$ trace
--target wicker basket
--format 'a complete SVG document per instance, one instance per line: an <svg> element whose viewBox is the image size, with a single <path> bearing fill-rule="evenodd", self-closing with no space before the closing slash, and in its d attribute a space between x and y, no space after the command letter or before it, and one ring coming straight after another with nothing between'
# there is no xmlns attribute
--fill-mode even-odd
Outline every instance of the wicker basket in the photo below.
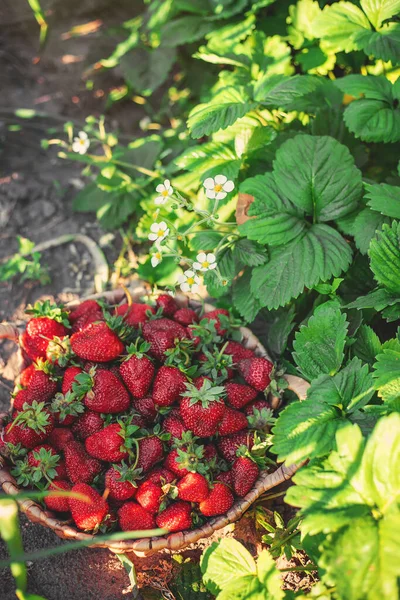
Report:
<svg viewBox="0 0 400 600"><path fill-rule="evenodd" d="M61 538L69 540L93 540L92 547L105 547L117 553L133 552L140 556L146 556L163 549L178 550L203 538L207 538L216 531L238 520L249 507L264 493L292 477L300 465L288 467L282 465L272 473L262 472L253 489L243 498L237 500L227 514L211 519L201 527L191 530L171 534L164 537L148 538L136 540L104 543L96 542L96 536L79 531L67 522L59 520L56 515L44 509L36 503L30 500L23 500L19 502L20 508L32 522L40 524L51 529ZM5 463L4 459L0 458L0 484L6 494L17 494L19 490ZM241 328L244 346L254 350L257 355L268 357L265 349L249 329ZM287 376L288 386L300 399L304 399L309 384L299 377ZM13 324L0 324L0 339L10 339L17 342L21 332ZM114 305L124 300L125 293L122 289L89 297L91 298L101 297ZM177 300L181 306L188 305L196 310L200 310L200 303L189 300L184 296L178 295ZM137 301L145 292L144 288L136 288L132 294L132 298ZM24 358L19 350L19 367L21 371L26 365ZM72 302L67 307L76 307L80 302ZM206 310L211 310L215 307L205 304ZM0 433L2 428L1 418L0 414Z"/></svg>

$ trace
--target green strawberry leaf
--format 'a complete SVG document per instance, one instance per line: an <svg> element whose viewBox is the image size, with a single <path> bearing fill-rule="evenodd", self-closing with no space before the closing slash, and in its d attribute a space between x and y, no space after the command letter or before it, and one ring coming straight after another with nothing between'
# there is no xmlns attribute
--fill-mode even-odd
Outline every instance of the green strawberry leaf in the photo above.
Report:
<svg viewBox="0 0 400 600"><path fill-rule="evenodd" d="M254 99L267 107L276 108L290 109L298 99L314 91L322 83L319 78L309 75L302 75L288 76L280 74L272 75L268 74L255 83L254 89Z"/></svg>
<svg viewBox="0 0 400 600"><path fill-rule="evenodd" d="M383 225L382 230L377 232L376 236L371 242L369 252L371 269L377 282L385 288L390 293L396 295L400 300L400 222L394 221L391 227L387 225Z"/></svg>
<svg viewBox="0 0 400 600"><path fill-rule="evenodd" d="M352 346L352 353L363 361L372 365L375 361L375 359L381 350L381 343L378 336L370 326L362 324L359 328L356 334L355 342Z"/></svg>
<svg viewBox="0 0 400 600"><path fill-rule="evenodd" d="M216 543L212 544L202 555L200 564L203 575L203 580L207 588L215 595L231 583L235 583L240 577L251 576L255 579L256 571L256 564L250 553L236 540L229 538L225 538Z"/></svg>
<svg viewBox="0 0 400 600"><path fill-rule="evenodd" d="M373 376L375 381L375 386L378 392L378 396L385 402L392 402L400 398L400 371L399 367L400 361L400 343L396 338L383 346L382 350L376 357L376 362L374 368Z"/></svg>
<svg viewBox="0 0 400 600"><path fill-rule="evenodd" d="M368 200L368 204L373 211L377 211L383 215L397 219L400 219L400 186L395 186L387 184L376 184L374 185L366 184L367 191L366 196Z"/></svg>

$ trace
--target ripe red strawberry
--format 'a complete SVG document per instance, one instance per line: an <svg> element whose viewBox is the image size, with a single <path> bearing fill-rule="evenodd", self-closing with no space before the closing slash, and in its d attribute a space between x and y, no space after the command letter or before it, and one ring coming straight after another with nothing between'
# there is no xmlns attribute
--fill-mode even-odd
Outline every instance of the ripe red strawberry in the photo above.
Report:
<svg viewBox="0 0 400 600"><path fill-rule="evenodd" d="M145 420L150 423L154 422L156 417L157 413L154 401L151 397L145 397L147 398L135 399L133 401L133 409L142 415Z"/></svg>
<svg viewBox="0 0 400 600"><path fill-rule="evenodd" d="M175 475L165 467L157 467L150 472L146 477L146 481L150 481L153 483L158 484L162 486L167 483L171 483L175 479Z"/></svg>
<svg viewBox="0 0 400 600"><path fill-rule="evenodd" d="M99 322L90 324L80 331L75 333L71 337L71 348L76 355L86 360L98 362L108 362L115 359L124 352L124 345L118 337L105 322Z"/></svg>
<svg viewBox="0 0 400 600"><path fill-rule="evenodd" d="M25 332L21 335L21 345L28 356L33 360L39 358L46 359L46 351L49 341L55 337L65 337L68 333L67 327L69 324L67 318L67 314L60 308L55 305L51 305L48 300L42 303L38 302L33 306L27 309L27 313L35 316L28 321Z"/></svg>
<svg viewBox="0 0 400 600"><path fill-rule="evenodd" d="M152 514L147 511L141 506L135 502L126 502L118 511L119 524L122 531L132 531L152 529L156 527L156 523Z"/></svg>
<svg viewBox="0 0 400 600"><path fill-rule="evenodd" d="M220 473L215 477L215 481L218 481L230 487L233 487L233 483L232 472L230 471L225 471Z"/></svg>
<svg viewBox="0 0 400 600"><path fill-rule="evenodd" d="M255 462L246 456L239 456L232 465L232 477L234 490L237 496L242 497L246 496L248 492L252 489L259 476L259 469Z"/></svg>
<svg viewBox="0 0 400 600"><path fill-rule="evenodd" d="M69 480L74 483L84 482L85 483L91 483L96 475L100 473L102 468L101 463L87 453L84 447L80 442L73 441L64 447L65 464Z"/></svg>
<svg viewBox="0 0 400 600"><path fill-rule="evenodd" d="M113 414L126 411L130 405L130 398L126 389L118 377L108 370L101 370L91 369L90 373L86 374L87 382L82 384L85 389L89 388L84 398L84 404L89 410L100 413L108 413Z"/></svg>
<svg viewBox="0 0 400 600"><path fill-rule="evenodd" d="M22 387L27 387L33 374L35 370L35 366L34 363L32 363L22 371L20 375L19 382Z"/></svg>
<svg viewBox="0 0 400 600"><path fill-rule="evenodd" d="M214 386L210 381L205 380L200 390L190 384L186 385L187 391L182 394L183 397L180 406L180 413L185 426L197 436L202 437L212 436L217 432L218 426L222 419L225 409L225 405L221 397L224 392L224 388L220 386Z"/></svg>
<svg viewBox="0 0 400 600"><path fill-rule="evenodd" d="M154 514L159 512L161 502L164 495L160 485L148 480L141 482L138 488L136 496L136 501L145 509L150 513Z"/></svg>
<svg viewBox="0 0 400 600"><path fill-rule="evenodd" d="M132 395L136 398L144 398L147 394L150 388L153 378L155 370L152 360L145 354L150 348L149 343L137 342L136 345L130 345L128 348L128 357L121 365L119 369L121 375L125 383Z"/></svg>
<svg viewBox="0 0 400 600"><path fill-rule="evenodd" d="M183 501L176 501L171 504L156 517L157 526L161 528L166 529L170 532L180 531L185 530L190 528L192 524L191 504Z"/></svg>
<svg viewBox="0 0 400 600"><path fill-rule="evenodd" d="M254 435L249 431L241 431L232 435L220 438L217 443L218 450L221 455L229 462L233 462L236 458L236 452L241 445L246 446L250 450L254 444Z"/></svg>
<svg viewBox="0 0 400 600"><path fill-rule="evenodd" d="M67 475L65 463L61 459L56 450L48 444L43 444L34 447L28 454L27 458L29 466L40 472L41 476L48 480L51 479L66 479Z"/></svg>
<svg viewBox="0 0 400 600"><path fill-rule="evenodd" d="M234 501L234 498L229 488L224 484L220 482L215 482L214 485L206 499L200 503L199 507L200 511L204 516L209 517L225 514L232 506Z"/></svg>
<svg viewBox="0 0 400 600"><path fill-rule="evenodd" d="M115 423L107 426L103 429L89 436L85 441L85 447L87 452L92 456L100 460L110 462L117 463L128 457L128 450L124 444L125 440L124 427L119 423Z"/></svg>
<svg viewBox="0 0 400 600"><path fill-rule="evenodd" d="M35 363L35 370L30 380L28 388L32 398L35 400L45 402L51 399L55 394L57 390L57 379L54 374L54 366L49 362L39 358Z"/></svg>
<svg viewBox="0 0 400 600"><path fill-rule="evenodd" d="M104 317L102 309L98 303L94 300L86 300L70 313L69 318L72 327L71 328L73 333L77 332L83 329L88 325L95 322L100 321L104 321Z"/></svg>
<svg viewBox="0 0 400 600"><path fill-rule="evenodd" d="M180 457L178 449L174 449L167 455L165 459L164 464L166 468L177 476L182 477L191 472L185 468L182 464L178 462L179 457Z"/></svg>
<svg viewBox="0 0 400 600"><path fill-rule="evenodd" d="M74 423L72 427L72 431L77 438L81 440L84 440L91 435L99 431L104 428L104 420L99 413L88 410L78 418Z"/></svg>
<svg viewBox="0 0 400 600"><path fill-rule="evenodd" d="M31 405L35 398L32 398L29 389L19 389L13 396L13 401L12 405L14 410L18 412L22 411L25 403Z"/></svg>
<svg viewBox="0 0 400 600"><path fill-rule="evenodd" d="M138 472L134 470L123 462L119 465L112 465L107 471L105 475L105 485L109 492L110 497L116 500L124 501L135 496L137 489L136 479Z"/></svg>
<svg viewBox="0 0 400 600"><path fill-rule="evenodd" d="M148 471L157 463L162 460L163 456L163 445L160 439L156 436L151 436L139 440L139 455L136 467L143 470L141 471L144 473Z"/></svg>
<svg viewBox="0 0 400 600"><path fill-rule="evenodd" d="M47 452L53 456L58 456L56 451L48 444L42 444L35 447L29 451L27 456L28 460L28 464L33 467L38 467L40 464L40 458L38 454L40 451L42 449Z"/></svg>
<svg viewBox="0 0 400 600"><path fill-rule="evenodd" d="M227 396L227 400L232 407L237 409L241 409L246 405L254 400L257 396L258 392L251 387L243 384L235 383L227 383L225 386Z"/></svg>
<svg viewBox="0 0 400 600"><path fill-rule="evenodd" d="M215 322L215 328L218 333L218 334L223 335L226 333L226 329L222 329L221 322L219 317L220 315L224 315L229 318L229 314L228 310L224 309L215 309L213 310L208 312L204 314L202 318L205 319L209 321L214 320Z"/></svg>
<svg viewBox="0 0 400 600"><path fill-rule="evenodd" d="M232 356L233 362L236 365L241 359L251 358L255 356L253 350L246 348L240 343L236 341L230 340L227 344L224 349L224 353Z"/></svg>
<svg viewBox="0 0 400 600"><path fill-rule="evenodd" d="M186 389L185 385L187 382L187 378L178 368L170 366L161 366L154 381L152 396L155 404L159 406L169 406L173 404Z"/></svg>
<svg viewBox="0 0 400 600"><path fill-rule="evenodd" d="M180 340L188 338L187 330L183 326L178 323L166 318L162 318L146 322L143 326L143 336L146 341L150 343L151 347L149 352L153 356L164 363L166 350L174 348L175 344L175 340Z"/></svg>
<svg viewBox="0 0 400 600"><path fill-rule="evenodd" d="M71 491L87 497L87 501L71 497L69 499L69 505L72 517L78 528L82 530L92 530L98 528L107 514L109 510L108 504L95 489L85 483L78 483L73 486Z"/></svg>
<svg viewBox="0 0 400 600"><path fill-rule="evenodd" d="M175 321L186 327L192 324L199 322L199 318L197 314L193 309L187 308L181 308L175 312L173 317Z"/></svg>
<svg viewBox="0 0 400 600"><path fill-rule="evenodd" d="M170 438L169 443L172 444L175 438L179 440L182 438L182 434L186 431L186 429L180 417L172 414L170 414L164 419L163 426L163 431L170 434Z"/></svg>
<svg viewBox="0 0 400 600"><path fill-rule="evenodd" d="M49 495L44 498L44 501L48 509L57 512L69 512L69 504L68 497L56 496ZM64 491L71 491L72 485L68 481L57 479L51 483L47 489L54 492L61 493Z"/></svg>
<svg viewBox="0 0 400 600"><path fill-rule="evenodd" d="M119 316L124 316L124 320L128 325L133 327L137 327L142 324L149 320L148 312L155 314L155 309L151 306L147 304L132 303L131 305L125 304L118 306L115 310L115 314Z"/></svg>
<svg viewBox="0 0 400 600"><path fill-rule="evenodd" d="M158 309L162 309L163 315L167 317L173 318L179 307L175 299L169 294L160 294L156 299L156 305Z"/></svg>
<svg viewBox="0 0 400 600"><path fill-rule="evenodd" d="M204 445L204 460L205 462L209 462L214 459L218 459L218 455L216 447L211 443L209 443Z"/></svg>
<svg viewBox="0 0 400 600"><path fill-rule="evenodd" d="M262 357L255 357L253 358L243 359L239 361L238 366L239 372L241 375L249 385L259 391L265 391L268 387L271 381L270 375L273 369L273 363Z"/></svg>
<svg viewBox="0 0 400 600"><path fill-rule="evenodd" d="M198 473L187 473L177 484L178 494L178 498L190 502L201 502L207 498L209 493L209 489L207 479L202 475Z"/></svg>
<svg viewBox="0 0 400 600"><path fill-rule="evenodd" d="M222 420L218 427L218 432L221 436L225 436L233 434L248 428L248 424L246 416L241 412L237 410L226 407Z"/></svg>
<svg viewBox="0 0 400 600"><path fill-rule="evenodd" d="M44 408L44 402L38 403L37 401L33 401L32 405L18 413L11 424L8 425L5 431L4 441L15 444L19 443L26 448L31 449L40 444L49 436L54 426L54 419L50 412Z"/></svg>
<svg viewBox="0 0 400 600"><path fill-rule="evenodd" d="M69 443L74 440L73 434L71 430L67 428L55 427L48 436L47 441L49 444L57 450L63 450Z"/></svg>
<svg viewBox="0 0 400 600"><path fill-rule="evenodd" d="M202 375L199 376L193 379L193 384L197 389L201 389L202 386L205 380L211 381L211 379L209 377Z"/></svg>
<svg viewBox="0 0 400 600"><path fill-rule="evenodd" d="M82 368L75 366L70 366L65 370L61 387L63 395L67 393L67 392L72 390L72 386L75 381L76 376L83 372Z"/></svg>

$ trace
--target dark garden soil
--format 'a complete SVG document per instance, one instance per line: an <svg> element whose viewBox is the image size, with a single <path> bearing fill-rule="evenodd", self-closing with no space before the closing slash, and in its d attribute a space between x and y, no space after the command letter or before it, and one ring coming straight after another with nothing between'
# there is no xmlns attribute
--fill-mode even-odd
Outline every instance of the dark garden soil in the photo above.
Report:
<svg viewBox="0 0 400 600"><path fill-rule="evenodd" d="M117 40L115 36L106 35L107 28L134 16L138 3L112 0L42 0L42 6L48 10L50 33L46 47L39 58L38 28L26 0L2 0L0 7L0 79L1 83L0 106L0 261L17 250L16 236L20 235L40 243L68 233L84 233L101 246L111 266L120 250L120 236L107 234L96 223L94 216L71 212L71 202L75 193L83 184L79 165L57 159L55 151L41 150L40 140L48 137L48 128L54 128L53 135L62 133L62 123L70 119L81 125L88 114L100 115L104 109L107 91L121 83L117 74L109 72L97 78L94 90L88 92L81 73L97 60L108 55ZM129 597L129 579L116 557L106 550L85 549L31 563L29 569L29 591L43 596L49 600L120 600ZM43 287L30 283L11 282L0 284L0 320L23 321L25 306L40 298L68 301L93 291L93 263L91 255L82 244L68 244L43 252L43 262L48 265L51 283ZM140 583L162 590L145 594L146 598L175 598L168 591L168 585L174 577L177 568L167 552L137 562ZM0 412L8 410L16 364L13 344L4 341L0 346ZM107 114L110 128L118 129L126 136L134 137L138 132L138 122L143 116L142 110L133 103L115 105ZM29 522L21 515L22 531L25 549L29 552L63 543L50 531ZM260 533L254 530L254 519L244 517L233 533L255 554L260 548ZM13 600L15 585L8 569L0 572L0 600ZM289 589L307 589L312 580L297 573L290 573L285 580ZM90 34L78 37L67 36L72 27L96 21L91 27L98 30ZM42 113L42 117L26 120L16 118L13 113L18 108L33 109ZM205 546L201 544L183 553L185 557L198 558ZM7 556L4 545L0 542L0 558Z"/></svg>

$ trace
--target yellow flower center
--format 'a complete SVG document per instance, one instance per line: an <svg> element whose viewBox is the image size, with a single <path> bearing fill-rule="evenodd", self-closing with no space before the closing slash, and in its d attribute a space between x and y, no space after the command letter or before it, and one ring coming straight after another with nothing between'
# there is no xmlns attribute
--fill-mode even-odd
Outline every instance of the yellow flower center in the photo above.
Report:
<svg viewBox="0 0 400 600"><path fill-rule="evenodd" d="M214 188L215 193L216 192L218 192L222 191L223 188L221 184L216 184Z"/></svg>
<svg viewBox="0 0 400 600"><path fill-rule="evenodd" d="M79 144L83 146L83 144L84 146L86 142L87 141L81 138L79 138Z"/></svg>
<svg viewBox="0 0 400 600"><path fill-rule="evenodd" d="M158 252L153 256L157 257L155 258L160 260L161 258L161 254L162 253Z"/></svg>
<svg viewBox="0 0 400 600"><path fill-rule="evenodd" d="M164 190L161 194L163 197L167 197L168 195L168 190Z"/></svg>
<svg viewBox="0 0 400 600"><path fill-rule="evenodd" d="M159 229L157 234L159 238L160 237L163 237L165 232L163 231L165 230Z"/></svg>
<svg viewBox="0 0 400 600"><path fill-rule="evenodd" d="M191 287L195 282L195 281L193 277L189 277L188 279L187 277L187 282Z"/></svg>
<svg viewBox="0 0 400 600"><path fill-rule="evenodd" d="M202 267L204 268L208 268L210 265L211 264L207 261L205 261L201 263Z"/></svg>

